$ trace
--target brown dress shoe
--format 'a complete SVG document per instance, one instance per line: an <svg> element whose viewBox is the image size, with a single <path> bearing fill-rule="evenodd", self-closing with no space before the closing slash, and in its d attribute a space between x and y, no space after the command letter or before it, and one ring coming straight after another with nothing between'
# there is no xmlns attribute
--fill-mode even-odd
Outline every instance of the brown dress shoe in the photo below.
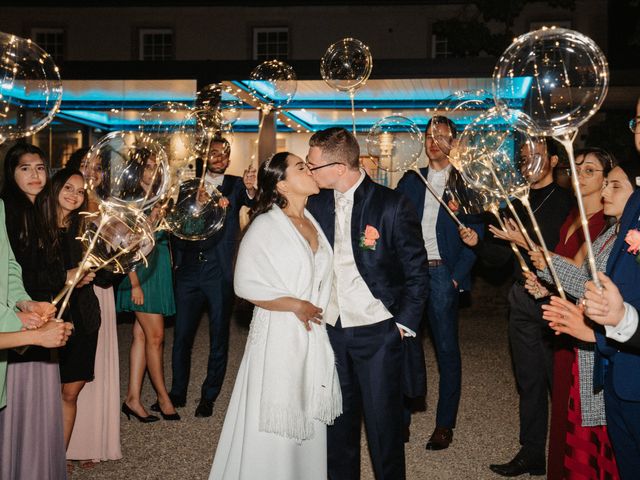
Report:
<svg viewBox="0 0 640 480"><path fill-rule="evenodd" d="M448 428L440 427L436 427L429 440L426 445L426 450L442 450L448 448L448 447L452 441L453 435L452 429Z"/></svg>

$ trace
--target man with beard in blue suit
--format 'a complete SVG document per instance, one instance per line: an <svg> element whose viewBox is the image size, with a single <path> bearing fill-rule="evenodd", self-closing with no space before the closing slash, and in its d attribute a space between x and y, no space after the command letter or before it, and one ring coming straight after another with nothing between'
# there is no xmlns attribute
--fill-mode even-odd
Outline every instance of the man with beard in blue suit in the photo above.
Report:
<svg viewBox="0 0 640 480"><path fill-rule="evenodd" d="M239 233L239 211L241 206L249 206L256 191L255 187L256 175L255 170L247 170L242 178L225 174L230 158L230 145L225 138L217 138L212 141L205 167L205 188L209 191L216 187L229 202L223 227L208 239L197 241L173 239L174 254L176 315L172 360L173 379L170 397L175 408L185 406L190 373L191 351L203 308L207 307L209 326L210 346L206 377L202 385L200 400L195 412L195 417L208 417L212 415L213 405L220 391L226 370L231 309L233 302L233 261Z"/></svg>
<svg viewBox="0 0 640 480"><path fill-rule="evenodd" d="M334 250L334 283L331 301L324 315L330 340L335 353L343 400L343 413L328 430L328 473L331 480L356 480L360 478L360 426L363 412L373 468L377 480L404 479L406 475L403 438L402 339L405 335L415 336L428 294L428 276L427 259L416 212L404 196L372 181L360 167L358 142L352 134L343 128L330 128L314 134L309 142L308 165L322 190L318 195L309 199L308 208L320 224Z"/></svg>
<svg viewBox="0 0 640 480"><path fill-rule="evenodd" d="M471 289L471 271L476 259L475 253L462 242L458 230L458 225L432 194L428 192L424 183L415 172L407 172L398 183L397 190L409 198L421 220L421 238L424 242L429 260L430 297L427 303L427 319L436 353L440 379L435 428L426 445L426 450L442 450L448 448L453 439L461 393L462 366L458 335L458 317L459 291ZM424 149L429 161L428 167L420 170L443 200L456 209L456 200L450 196L447 186L465 188L459 173L451 166L448 156L457 133L455 124L448 117L436 116L427 123ZM460 221L482 236L483 228L480 216L463 215L460 208Z"/></svg>

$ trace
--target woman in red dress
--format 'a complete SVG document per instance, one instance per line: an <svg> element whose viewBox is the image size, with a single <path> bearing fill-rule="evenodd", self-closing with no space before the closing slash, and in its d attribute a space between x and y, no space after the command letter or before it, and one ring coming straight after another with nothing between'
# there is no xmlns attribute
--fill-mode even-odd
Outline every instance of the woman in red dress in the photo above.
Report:
<svg viewBox="0 0 640 480"><path fill-rule="evenodd" d="M578 349L574 340L566 335L555 336L554 353L552 399L547 476L548 480L577 479L615 479L619 478L605 426L583 427L580 409L580 394L578 364ZM594 239L607 227L602 207L601 191L606 174L615 166L615 159L605 151L594 147L576 152L576 162L583 201L588 218L590 237ZM578 209L574 208L560 230L560 239L554 253L561 256L577 265L582 265L587 253Z"/></svg>

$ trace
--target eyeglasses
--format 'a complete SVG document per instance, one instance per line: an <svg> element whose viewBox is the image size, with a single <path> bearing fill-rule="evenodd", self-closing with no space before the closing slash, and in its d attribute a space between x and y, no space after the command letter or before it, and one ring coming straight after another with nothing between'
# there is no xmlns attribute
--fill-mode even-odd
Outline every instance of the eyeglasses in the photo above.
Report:
<svg viewBox="0 0 640 480"><path fill-rule="evenodd" d="M310 172L311 172L327 167L335 165L344 165L344 163L340 162L333 162L323 165L314 167L310 166L312 164L307 163L306 165Z"/></svg>
<svg viewBox="0 0 640 480"><path fill-rule="evenodd" d="M581 175L585 178L592 178L595 174L597 172L602 172L605 170L601 169L597 169L590 167L586 167L584 168L577 166L576 169L577 176L581 176ZM571 170L572 169L569 168L565 169L567 175L571 177Z"/></svg>
<svg viewBox="0 0 640 480"><path fill-rule="evenodd" d="M636 134L640 134L640 130L638 122L639 119L638 118L634 118L629 121L629 127L632 133Z"/></svg>

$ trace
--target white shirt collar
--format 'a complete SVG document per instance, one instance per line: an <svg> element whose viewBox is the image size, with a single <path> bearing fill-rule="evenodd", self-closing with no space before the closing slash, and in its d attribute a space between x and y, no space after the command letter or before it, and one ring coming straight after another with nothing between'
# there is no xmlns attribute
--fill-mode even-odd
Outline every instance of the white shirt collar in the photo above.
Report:
<svg viewBox="0 0 640 480"><path fill-rule="evenodd" d="M436 170L430 167L429 166L428 172L429 170L429 174L436 175L444 175L448 174L452 166L450 162L446 167L440 170Z"/></svg>
<svg viewBox="0 0 640 480"><path fill-rule="evenodd" d="M353 202L355 192L360 185L361 185L364 180L365 175L366 175L364 170L360 168L360 177L358 180L350 189L343 193L334 190L334 198L339 198L339 196L351 202Z"/></svg>

